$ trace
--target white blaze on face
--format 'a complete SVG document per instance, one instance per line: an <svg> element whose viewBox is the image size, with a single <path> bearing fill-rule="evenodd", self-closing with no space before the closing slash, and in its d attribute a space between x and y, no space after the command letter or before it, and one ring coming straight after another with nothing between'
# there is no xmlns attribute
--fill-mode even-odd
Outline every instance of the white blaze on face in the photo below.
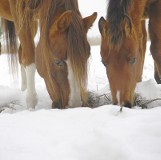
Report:
<svg viewBox="0 0 161 160"><path fill-rule="evenodd" d="M117 91L116 96L118 103L119 106L120 104L120 91Z"/></svg>
<svg viewBox="0 0 161 160"><path fill-rule="evenodd" d="M68 107L80 107L82 106L82 102L80 92L80 88L79 88L77 83L74 77L73 71L72 70L71 65L69 60L66 61L68 72L68 78L70 90L69 96Z"/></svg>

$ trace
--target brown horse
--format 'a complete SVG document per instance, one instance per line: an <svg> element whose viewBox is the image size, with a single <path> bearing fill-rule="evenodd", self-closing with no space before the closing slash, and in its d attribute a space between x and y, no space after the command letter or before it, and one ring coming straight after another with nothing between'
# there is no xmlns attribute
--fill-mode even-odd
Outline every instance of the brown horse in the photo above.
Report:
<svg viewBox="0 0 161 160"><path fill-rule="evenodd" d="M15 0L1 0L0 5L0 16L10 21L13 21L20 41L19 54L19 60L21 65L22 81L22 90L27 89L27 97L26 95L27 106L34 108L37 103L37 99L35 87L35 79L34 81L35 69L37 68L39 74L43 77L50 96L53 102L52 107L57 108L74 107L87 105L88 99L86 87L87 73L87 61L90 54L90 47L87 38L87 30L91 27L97 16L96 13L83 19L80 13L77 0ZM36 48L36 55L35 52L34 36L37 30L37 22L38 18L40 23L40 39ZM7 37L10 37L9 33Z"/></svg>
<svg viewBox="0 0 161 160"><path fill-rule="evenodd" d="M149 18L149 31L151 42L151 51L153 58L155 62L155 78L157 83L161 83L161 31L161 0L121 0L113 1L115 0L110 0L108 5L107 16L106 20L102 17L100 18L99 23L99 29L102 37L101 50L102 61L106 68L107 76L108 77L112 94L113 104L119 104L121 107L124 106L131 108L134 102L134 92L137 82L141 80L142 73L145 53L146 47L146 39L147 41L145 26L145 18Z"/></svg>

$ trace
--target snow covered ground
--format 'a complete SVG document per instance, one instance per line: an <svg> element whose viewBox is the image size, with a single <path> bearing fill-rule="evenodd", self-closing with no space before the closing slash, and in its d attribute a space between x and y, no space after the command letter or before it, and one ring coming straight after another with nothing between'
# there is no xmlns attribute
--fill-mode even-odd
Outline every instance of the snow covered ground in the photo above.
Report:
<svg viewBox="0 0 161 160"><path fill-rule="evenodd" d="M25 106L25 92L20 92L20 79L18 78L13 80L9 72L6 55L0 55L0 109L5 108L5 109L0 115L0 160L83 160L161 160L161 101L156 101L149 104L147 109L141 109L137 106L132 109L124 108L122 113L119 112L119 106L109 105L105 105L94 109L78 107L80 108L61 110L55 109L51 109L51 101L48 94L43 80L36 73L36 86L39 102L35 110L36 111L29 111ZM105 73L105 69L101 62L99 46L92 46L91 50L92 54L89 60L89 80L88 89L98 95L101 95L105 93L110 93L108 81ZM149 44L148 42L143 77L143 82L139 83L136 88L136 92L146 99L148 100L161 97L161 85L156 84L153 78L153 62L149 50ZM100 16L105 16L106 6L106 0L104 2L89 0L80 0L80 6L83 17L91 14L95 11L98 11L98 19L89 33L89 37L99 37L99 33L97 23Z"/></svg>
<svg viewBox="0 0 161 160"><path fill-rule="evenodd" d="M39 102L35 111L28 111L25 106L25 92L20 92L19 79L13 80L9 74L6 55L1 55L0 60L0 107L10 107L0 114L0 160L60 160L146 160L161 160L161 108L158 101L149 105L149 109L145 109L143 110L138 107L131 109L124 108L122 113L119 112L119 106L105 105L94 109L78 107L80 108L61 110L55 109L51 110L51 101L46 90L43 80L36 73L36 87L38 94ZM89 82L88 89L98 94L103 94L109 91L108 81L106 77L104 67L101 63L99 51L99 46L92 46L92 54L89 63ZM161 96L161 86L156 84L153 78L153 64L151 55L149 54L149 50L147 50L143 79L145 80L137 85L137 92L147 99L157 98Z"/></svg>

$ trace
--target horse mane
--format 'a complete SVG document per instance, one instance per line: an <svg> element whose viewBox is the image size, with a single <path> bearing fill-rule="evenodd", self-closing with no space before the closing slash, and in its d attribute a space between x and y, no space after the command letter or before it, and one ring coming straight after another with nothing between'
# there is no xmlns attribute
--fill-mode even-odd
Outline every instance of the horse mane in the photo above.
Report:
<svg viewBox="0 0 161 160"><path fill-rule="evenodd" d="M123 28L122 27L122 23L126 17L129 22L129 24L131 24L130 19L128 15L128 10L132 5L132 0L110 0L107 9L107 14L106 19L108 20L109 24L108 29L109 41L112 46L116 46L120 44L121 44L123 38L124 32Z"/></svg>
<svg viewBox="0 0 161 160"><path fill-rule="evenodd" d="M43 0L27 0L27 4L29 9L32 10L34 10L40 8L43 2Z"/></svg>
<svg viewBox="0 0 161 160"><path fill-rule="evenodd" d="M68 33L68 49L67 53L74 73L75 73L77 82L79 84L83 101L85 102L87 101L86 92L85 94L87 83L87 60L90 55L90 47L88 43L87 42L86 32L84 28L84 26L81 15L78 9L78 4L77 0L68 0L68 4L67 1L67 0L66 1L66 8L67 10L71 10L73 11L72 18L72 23L69 28ZM75 6L71 4L75 2Z"/></svg>

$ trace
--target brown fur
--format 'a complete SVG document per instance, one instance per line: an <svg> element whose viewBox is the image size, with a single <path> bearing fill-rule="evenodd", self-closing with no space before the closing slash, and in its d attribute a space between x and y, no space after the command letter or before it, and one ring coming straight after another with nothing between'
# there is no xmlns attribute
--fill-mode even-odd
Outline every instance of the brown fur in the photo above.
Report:
<svg viewBox="0 0 161 160"><path fill-rule="evenodd" d="M120 92L120 105L130 107L133 105L135 87L137 82L141 80L142 73L145 54L147 37L145 27L145 22L144 18L148 16L150 22L149 26L149 30L151 41L151 52L153 56L155 63L155 69L156 82L161 83L159 76L161 77L161 46L160 48L161 40L160 30L161 28L161 0L134 0L136 1L128 0L120 0L116 1L110 0L109 3L107 16L106 20L102 17L99 22L99 26L100 32L102 36L101 53L103 63L105 64L112 94L114 104L118 104L118 100L116 95L119 90Z"/></svg>
<svg viewBox="0 0 161 160"><path fill-rule="evenodd" d="M87 91L86 87L87 75L87 60L90 54L90 48L87 39L86 35L87 31L92 24L96 17L96 13L89 17L84 20L87 22L84 22L79 11L78 6L78 2L75 0L56 0L55 3L51 3L51 0L49 0L47 6L42 7L40 15L40 26L41 38L37 50L37 68L39 73L44 77L50 96L53 101L59 101L55 104L61 104L63 108L67 105L69 96L69 85L67 79L67 67L65 63L66 60L69 59L71 64L74 75L78 85L80 87L81 97L84 104L87 105ZM55 60L60 60L64 63L64 67L57 67L56 65L52 66ZM66 11L65 17L60 19L61 15ZM52 76L51 72L56 73ZM49 53L48 57L45 53ZM39 62L43 60L45 62ZM63 89L67 86L65 90ZM46 70L43 69L46 68ZM55 85L58 84L58 86Z"/></svg>
<svg viewBox="0 0 161 160"><path fill-rule="evenodd" d="M2 0L0 3L0 16L8 20L13 21L18 36L20 41L19 54L19 61L22 66L26 67L35 62L36 57L36 66L39 73L44 79L50 96L53 101L53 107L64 108L68 105L70 90L69 84L67 79L68 75L66 60L69 59L77 83L80 89L81 97L85 106L87 103L86 85L87 77L87 60L90 54L90 49L89 45L87 41L87 32L96 18L97 14L95 13L92 15L83 19L80 13L78 8L78 4L77 0L15 0ZM37 19L41 20L40 21L40 39L38 45L36 49L36 56L35 51L34 37L36 33L37 29Z"/></svg>

